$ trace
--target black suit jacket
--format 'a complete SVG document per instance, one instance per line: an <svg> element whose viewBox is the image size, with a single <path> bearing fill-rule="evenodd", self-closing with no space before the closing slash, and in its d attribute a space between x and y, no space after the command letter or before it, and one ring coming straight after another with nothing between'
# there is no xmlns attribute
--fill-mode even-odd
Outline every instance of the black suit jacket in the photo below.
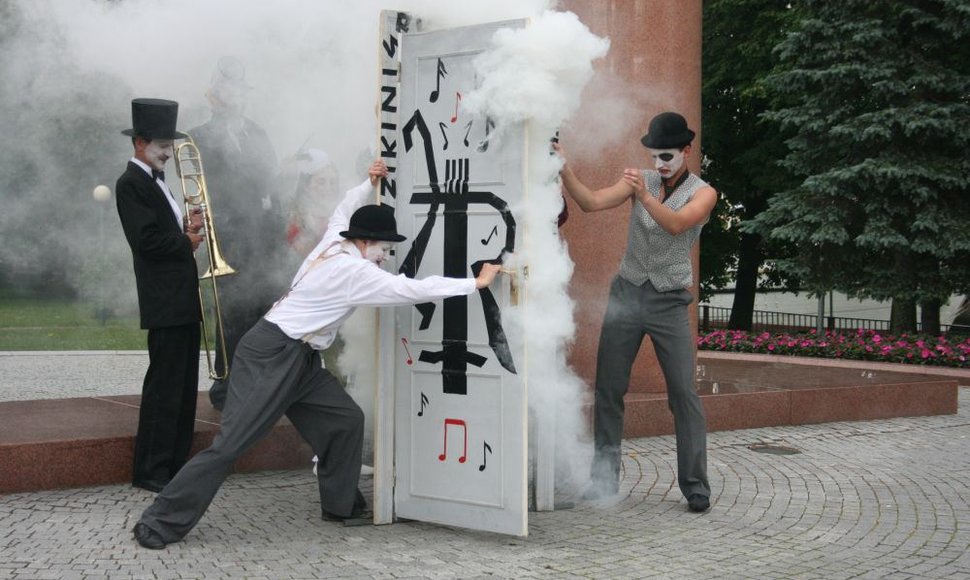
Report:
<svg viewBox="0 0 970 580"><path fill-rule="evenodd" d="M199 322L201 318L198 273L190 241L175 217L165 193L141 167L129 161L126 170L117 181L115 188L118 213L132 253L142 329L178 326Z"/></svg>

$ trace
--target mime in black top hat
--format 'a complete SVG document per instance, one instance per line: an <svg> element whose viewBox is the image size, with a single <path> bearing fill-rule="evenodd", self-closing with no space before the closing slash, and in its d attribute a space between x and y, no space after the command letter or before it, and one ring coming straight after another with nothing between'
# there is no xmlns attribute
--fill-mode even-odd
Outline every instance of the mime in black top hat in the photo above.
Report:
<svg viewBox="0 0 970 580"><path fill-rule="evenodd" d="M156 139L183 139L189 137L184 133L176 130L178 110L178 103L170 100L153 98L135 98L131 103L132 120L133 128L123 130L122 134L134 137L141 137L150 141Z"/></svg>
<svg viewBox="0 0 970 580"><path fill-rule="evenodd" d="M185 220L181 196L174 196L164 180L165 163L174 156L174 140L187 137L176 129L178 102L163 99L139 98L131 101L132 127L121 132L132 138L134 153L115 187L117 209L131 252L138 299L141 328L146 329L149 364L143 381L132 469L132 486L154 492L159 492L188 460L194 429L200 355L200 303L197 265L193 254L201 241L201 216L194 212L191 219Z"/></svg>

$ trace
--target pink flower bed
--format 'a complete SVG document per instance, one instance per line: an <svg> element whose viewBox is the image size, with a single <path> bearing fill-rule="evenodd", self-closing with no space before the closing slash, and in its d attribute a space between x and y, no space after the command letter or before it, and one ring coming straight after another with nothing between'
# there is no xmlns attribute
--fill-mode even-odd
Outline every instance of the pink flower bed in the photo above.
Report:
<svg viewBox="0 0 970 580"><path fill-rule="evenodd" d="M860 329L854 332L826 331L823 335L813 331L793 334L764 332L758 333L735 330L718 330L698 337L698 348L703 350L862 360L970 368L970 337L949 339L945 336L907 335L892 336L875 331Z"/></svg>

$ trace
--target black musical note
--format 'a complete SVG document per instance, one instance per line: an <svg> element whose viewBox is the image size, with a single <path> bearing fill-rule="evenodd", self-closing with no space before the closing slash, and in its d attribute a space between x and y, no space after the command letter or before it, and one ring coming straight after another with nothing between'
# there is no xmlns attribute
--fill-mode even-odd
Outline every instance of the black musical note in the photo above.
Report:
<svg viewBox="0 0 970 580"><path fill-rule="evenodd" d="M463 453L458 459L458 463L464 463L467 458L467 426L464 420L447 418L444 421L444 440L443 453L439 455L439 461L445 461L447 456L448 425L453 425L462 427L464 431L463 446Z"/></svg>
<svg viewBox="0 0 970 580"><path fill-rule="evenodd" d="M455 123L458 118L458 111L460 103L462 99L462 96L460 92L456 92L456 97L455 114L451 117L450 122Z"/></svg>
<svg viewBox="0 0 970 580"><path fill-rule="evenodd" d="M490 137L489 136L491 129L495 127L495 123L490 117L486 117L485 130L485 138L479 142L477 149L478 152L483 153L487 151L489 146Z"/></svg>
<svg viewBox="0 0 970 580"><path fill-rule="evenodd" d="M487 456L486 452L491 455L492 449L487 442L483 442L483 463L479 467L480 472L485 470L487 462Z"/></svg>
<svg viewBox="0 0 970 580"><path fill-rule="evenodd" d="M493 228L489 235L487 239L481 239L481 243L486 246L490 240L492 236L497 234L497 226L493 226Z"/></svg>
<svg viewBox="0 0 970 580"><path fill-rule="evenodd" d="M421 408L417 415L418 417L422 417L425 406L429 405L429 400L427 396L421 391L420 400L420 404Z"/></svg>
<svg viewBox="0 0 970 580"><path fill-rule="evenodd" d="M441 58L437 58L436 84L436 88L431 92L430 97L430 102L434 103L438 100L440 87L440 81L447 73L445 67Z"/></svg>
<svg viewBox="0 0 970 580"><path fill-rule="evenodd" d="M473 120L470 120L466 126L466 131L463 142L464 142L465 147L469 147L469 143L468 136L469 134L473 124Z"/></svg>
<svg viewBox="0 0 970 580"><path fill-rule="evenodd" d="M443 150L446 150L448 146L448 140L446 132L447 125L443 122L439 122L439 127L441 131L444 141Z"/></svg>

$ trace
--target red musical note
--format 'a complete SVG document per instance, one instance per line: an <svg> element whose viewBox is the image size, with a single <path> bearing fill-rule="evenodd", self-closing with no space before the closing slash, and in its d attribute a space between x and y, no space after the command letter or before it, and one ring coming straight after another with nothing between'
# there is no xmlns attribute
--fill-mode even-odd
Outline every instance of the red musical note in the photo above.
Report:
<svg viewBox="0 0 970 580"><path fill-rule="evenodd" d="M458 110L461 99L462 101L462 96L460 92L456 92L456 98L455 113L453 117L451 117L451 123L455 123L458 118Z"/></svg>
<svg viewBox="0 0 970 580"><path fill-rule="evenodd" d="M446 461L447 453L448 426L450 425L461 426L464 431L464 446L462 455L458 459L459 463L463 463L466 461L467 451L467 426L464 420L446 418L444 421L444 446L443 453L439 457L439 461Z"/></svg>
<svg viewBox="0 0 970 580"><path fill-rule="evenodd" d="M406 338L402 337L401 340L403 344L407 354L406 365L413 365L413 359L409 351L408 346L408 342Z"/></svg>

